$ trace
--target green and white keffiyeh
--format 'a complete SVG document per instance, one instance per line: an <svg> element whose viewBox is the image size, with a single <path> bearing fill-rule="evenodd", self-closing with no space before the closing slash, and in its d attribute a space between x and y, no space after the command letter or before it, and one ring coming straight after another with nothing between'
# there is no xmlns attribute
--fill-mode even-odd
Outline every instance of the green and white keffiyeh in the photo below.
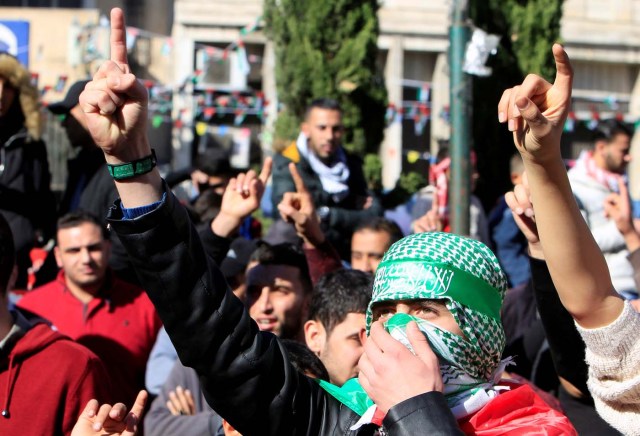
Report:
<svg viewBox="0 0 640 436"><path fill-rule="evenodd" d="M385 255L376 272L371 301L366 314L367 330L371 324L371 307L378 303L388 301L427 299L444 300L447 307L467 339L452 343L452 352L458 364L472 376L488 380L498 365L505 345L505 337L500 318L500 311L507 286L507 281L496 257L487 246L475 240L448 233L429 232L410 235L392 245ZM455 335L448 333L447 338Z"/></svg>
<svg viewBox="0 0 640 436"><path fill-rule="evenodd" d="M464 334L464 338L442 329L427 321L403 314L396 314L384 324L392 336L408 346L405 330L407 323L414 319L439 358L444 385L444 394L456 418L461 418L475 412L497 394L494 387L508 361L500 362L505 343L505 338L500 319L500 311L508 283L496 257L487 246L475 240L448 233L429 232L410 235L392 245L385 255L376 272L372 299L366 314L367 331L372 323L372 307L381 302L419 299L442 300ZM322 382L322 386L330 393L360 415L372 414L373 404L355 378L341 388Z"/></svg>

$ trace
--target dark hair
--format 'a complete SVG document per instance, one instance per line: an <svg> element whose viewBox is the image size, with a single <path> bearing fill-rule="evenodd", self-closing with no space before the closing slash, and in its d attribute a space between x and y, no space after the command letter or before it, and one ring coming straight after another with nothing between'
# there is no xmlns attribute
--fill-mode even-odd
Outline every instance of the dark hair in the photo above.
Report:
<svg viewBox="0 0 640 436"><path fill-rule="evenodd" d="M631 138L633 135L632 130L622 123L614 119L600 121L595 129L592 138L593 142L602 141L609 143L614 140L615 137L620 134L627 136Z"/></svg>
<svg viewBox="0 0 640 436"><path fill-rule="evenodd" d="M337 100L328 98L319 98L315 99L308 105L304 115L304 119L307 120L310 114L313 109L319 109L332 110L342 112L342 109L340 105Z"/></svg>
<svg viewBox="0 0 640 436"><path fill-rule="evenodd" d="M257 249L251 255L250 260L263 265L283 265L295 267L299 270L299 278L303 285L305 294L311 292L312 288L310 275L306 257L300 247L294 244L284 243L272 245L262 241L258 245Z"/></svg>
<svg viewBox="0 0 640 436"><path fill-rule="evenodd" d="M220 210L222 200L222 196L211 189L205 189L197 198L192 206L194 211L198 216L199 221L203 223L210 223L218 214Z"/></svg>
<svg viewBox="0 0 640 436"><path fill-rule="evenodd" d="M194 167L199 170L210 176L230 176L233 172L230 163L229 153L223 149L214 147L207 149L196 157Z"/></svg>
<svg viewBox="0 0 640 436"><path fill-rule="evenodd" d="M358 226L354 229L354 233L360 232L366 230L377 232L384 232L388 234L390 238L390 245L398 241L405 236L399 226L392 220L381 217L374 217L372 219L360 222Z"/></svg>
<svg viewBox="0 0 640 436"><path fill-rule="evenodd" d="M329 381L329 375L327 370L321 360L306 346L294 340L288 339L279 339L285 349L290 362L297 371L310 377L327 381Z"/></svg>
<svg viewBox="0 0 640 436"><path fill-rule="evenodd" d="M6 295L8 286L13 270L16 258L14 240L11 229L4 216L0 214L0 295Z"/></svg>
<svg viewBox="0 0 640 436"><path fill-rule="evenodd" d="M373 275L358 270L340 269L323 276L317 283L312 296L309 308L309 319L321 322L328 336L336 326L344 321L349 313L365 313L372 296Z"/></svg>
<svg viewBox="0 0 640 436"><path fill-rule="evenodd" d="M77 227L85 223L90 223L95 225L100 228L102 235L105 240L109 240L109 234L106 227L98 218L98 217L91 213L83 210L76 210L68 213L59 218L57 222L57 230Z"/></svg>

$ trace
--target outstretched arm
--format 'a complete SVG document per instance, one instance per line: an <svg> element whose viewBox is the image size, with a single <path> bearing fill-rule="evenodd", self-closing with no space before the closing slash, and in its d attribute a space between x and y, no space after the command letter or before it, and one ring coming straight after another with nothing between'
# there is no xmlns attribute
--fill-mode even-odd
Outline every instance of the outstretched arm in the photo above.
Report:
<svg viewBox="0 0 640 436"><path fill-rule="evenodd" d="M577 330L571 316L561 303L547 267L538 235L533 207L530 201L530 193L526 171L523 175L523 183L515 185L513 190L505 195L506 202L512 213L516 224L527 240L530 254L531 279L538 312L546 334L554 365L561 382L568 392L575 397L590 396L587 387L587 368L585 360L585 345Z"/></svg>
<svg viewBox="0 0 640 436"><path fill-rule="evenodd" d="M275 336L266 332L260 332L241 302L231 293L221 273L204 251L200 240L185 210L163 184L156 170L116 184L125 209L116 206L110 210L109 223L122 242L139 279L155 306L182 362L195 369L199 376L207 402L243 434L293 434L303 428L317 434L323 423L324 414L310 413L312 407L327 403L325 394L316 383L295 370L288 361L286 353ZM112 60L102 67L81 97L93 139L103 150L109 163L129 162L145 156L150 152L145 126L147 99L146 91L138 92L140 86L126 65L124 21L121 9L112 11ZM259 202L269 170L268 163L259 177L251 170L231 184L229 194L241 200L249 209ZM162 199L164 194L166 199L154 208L133 211L134 219L127 219L123 214L132 214L131 208L153 205ZM341 422L336 425L351 426L349 422Z"/></svg>
<svg viewBox="0 0 640 436"><path fill-rule="evenodd" d="M622 311L623 303L613 288L606 263L579 210L572 193L560 153L560 138L570 105L573 71L567 55L562 46L555 44L553 50L557 71L554 85L535 75L529 75L521 85L505 91L500 101L498 109L500 122L507 122L517 148L522 155L531 190L531 201L535 205L537 226L543 250L553 279L563 304L581 326L591 328L607 325L616 319Z"/></svg>
<svg viewBox="0 0 640 436"><path fill-rule="evenodd" d="M126 31L123 11L115 7L111 12L111 34L110 39L111 59L103 64L80 96L80 105L85 114L88 128L95 142L105 153L106 163L115 165L130 162L151 155L151 149L146 134L148 93L144 87L131 72L127 62ZM116 186L124 207L131 208L149 205L160 200L162 196L162 182L158 171L155 167L151 172L123 181L116 181Z"/></svg>

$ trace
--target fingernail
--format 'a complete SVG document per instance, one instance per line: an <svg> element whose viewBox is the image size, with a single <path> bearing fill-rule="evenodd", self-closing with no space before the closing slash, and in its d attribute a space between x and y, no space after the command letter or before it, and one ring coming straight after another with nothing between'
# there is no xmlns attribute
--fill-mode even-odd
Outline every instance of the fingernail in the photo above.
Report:
<svg viewBox="0 0 640 436"><path fill-rule="evenodd" d="M528 107L529 103L529 101L525 99L522 100L524 100L524 104L520 106L518 106L517 102L515 105L517 110L521 111L526 109Z"/></svg>
<svg viewBox="0 0 640 436"><path fill-rule="evenodd" d="M509 119L508 124L508 130L510 131L514 131L515 129L515 121L513 119Z"/></svg>
<svg viewBox="0 0 640 436"><path fill-rule="evenodd" d="M515 209L515 212L517 215L521 215L523 213L523 209L519 207Z"/></svg>
<svg viewBox="0 0 640 436"><path fill-rule="evenodd" d="M524 212L527 217L532 217L534 216L534 212L532 208L527 208Z"/></svg>
<svg viewBox="0 0 640 436"><path fill-rule="evenodd" d="M504 112L500 112L498 116L499 121L500 123L504 123L506 120L506 116Z"/></svg>
<svg viewBox="0 0 640 436"><path fill-rule="evenodd" d="M93 424L92 428L96 431L100 431L102 427L102 423L97 422Z"/></svg>

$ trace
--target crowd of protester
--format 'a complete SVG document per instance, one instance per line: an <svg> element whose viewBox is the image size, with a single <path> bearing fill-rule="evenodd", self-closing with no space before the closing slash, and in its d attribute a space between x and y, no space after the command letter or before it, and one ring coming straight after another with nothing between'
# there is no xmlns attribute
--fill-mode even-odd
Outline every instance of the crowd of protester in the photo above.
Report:
<svg viewBox="0 0 640 436"><path fill-rule="evenodd" d="M64 100L48 106L60 119L77 154L68 163L68 184L56 207L44 145L40 138L37 95L24 68L10 54L0 55L0 434L147 435L356 434L361 435L640 434L640 315L636 312L640 275L640 226L632 216L625 176L632 132L618 121L604 121L595 131L592 150L585 151L568 172L560 155L560 138L569 109L573 71L563 47L552 47L558 73L553 84L533 75L504 93L498 105L498 121L512 131L515 149L510 168L513 187L487 216L478 198L472 197L470 236L451 234L448 213L449 149L442 147L430 174L430 184L416 194L410 235L389 218L364 179L361 159L343 148L342 110L336 101L322 97L309 103L297 140L272 158L265 158L260 173L232 168L225 150L212 148L197 156L193 167L161 177L145 133L147 92L128 68L122 10L111 11L111 57L90 80L72 84ZM255 217L269 182L276 218L267 231Z"/></svg>

